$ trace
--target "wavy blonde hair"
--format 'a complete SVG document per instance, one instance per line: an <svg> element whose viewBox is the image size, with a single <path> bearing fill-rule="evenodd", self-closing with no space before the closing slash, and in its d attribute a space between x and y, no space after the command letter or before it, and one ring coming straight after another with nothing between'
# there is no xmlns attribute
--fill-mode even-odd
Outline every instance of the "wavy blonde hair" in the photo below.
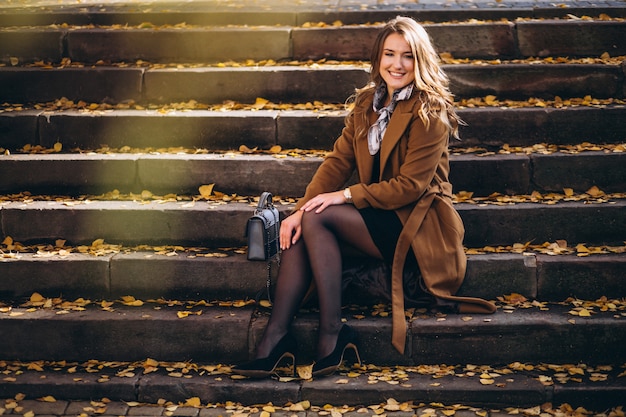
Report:
<svg viewBox="0 0 626 417"><path fill-rule="evenodd" d="M453 96L449 89L449 81L447 75L441 70L439 57L425 29L413 19L406 17L398 16L387 23L377 37L373 46L371 57L370 87L380 85L383 81L380 71L380 63L383 51L384 42L389 35L396 33L402 35L409 45L413 54L414 62L415 79L414 83L421 98L421 106L418 115L428 128L431 118L439 118L448 129L450 135L457 139L459 138L459 125L464 123L455 112Z"/></svg>

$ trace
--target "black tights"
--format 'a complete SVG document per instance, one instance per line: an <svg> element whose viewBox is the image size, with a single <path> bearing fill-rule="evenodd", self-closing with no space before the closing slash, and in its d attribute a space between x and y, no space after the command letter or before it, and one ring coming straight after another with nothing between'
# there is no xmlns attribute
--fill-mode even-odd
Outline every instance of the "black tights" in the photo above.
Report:
<svg viewBox="0 0 626 417"><path fill-rule="evenodd" d="M347 245L371 257L382 259L382 256L371 237L363 219L355 207L351 205L335 205L327 208L320 213L305 212L302 221L302 238L289 249L282 252L272 312L270 319L257 349L256 358L265 358L287 332L313 279L317 291L320 315L317 354L318 359L328 356L334 349L341 326L341 294L342 262L341 245Z"/></svg>

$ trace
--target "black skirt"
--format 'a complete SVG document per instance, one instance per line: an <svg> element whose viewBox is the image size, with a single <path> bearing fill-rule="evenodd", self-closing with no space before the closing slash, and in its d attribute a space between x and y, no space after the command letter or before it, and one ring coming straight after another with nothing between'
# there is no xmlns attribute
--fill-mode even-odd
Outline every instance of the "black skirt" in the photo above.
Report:
<svg viewBox="0 0 626 417"><path fill-rule="evenodd" d="M353 257L345 258L342 277L343 297L346 303L366 304L391 301L391 269L397 241L402 229L402 223L393 210L383 210L371 208L359 209L372 238L385 260L359 257ZM406 307L421 307L430 305L434 298L423 290L421 276L414 252L410 250L406 259L403 276L403 288ZM365 303L366 299L370 303Z"/></svg>
<svg viewBox="0 0 626 417"><path fill-rule="evenodd" d="M381 253L385 261L391 264L393 261L396 245L403 226L395 211L391 210L384 210L368 207L363 209L358 210L362 217L374 242ZM407 262L412 262L416 263L412 250L407 256Z"/></svg>

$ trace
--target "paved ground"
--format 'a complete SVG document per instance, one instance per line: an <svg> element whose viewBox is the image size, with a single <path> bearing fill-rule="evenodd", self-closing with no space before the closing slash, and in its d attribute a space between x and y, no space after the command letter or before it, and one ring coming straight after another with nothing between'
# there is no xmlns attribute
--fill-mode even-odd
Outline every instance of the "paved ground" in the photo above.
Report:
<svg viewBox="0 0 626 417"><path fill-rule="evenodd" d="M501 410L466 407L460 405L445 407L437 403L423 404L398 403L391 399L385 403L362 407L311 407L305 402L282 407L269 404L262 404L255 406L243 406L236 404L214 404L195 406L166 403L156 404L143 404L103 400L87 401L61 401L47 402L43 400L28 400L0 399L0 415L32 417L83 417L94 416L111 417L115 416L142 417L162 416L167 417L324 417L413 417L417 416L424 417L450 416L461 417L505 417L512 414L518 414L524 416L534 416L555 417L566 415L584 417L596 416L600 417L624 415L620 408L608 409L601 413L586 412L580 409L570 409L567 405L563 408L547 404L524 408L514 408ZM55 400L49 397L48 401Z"/></svg>

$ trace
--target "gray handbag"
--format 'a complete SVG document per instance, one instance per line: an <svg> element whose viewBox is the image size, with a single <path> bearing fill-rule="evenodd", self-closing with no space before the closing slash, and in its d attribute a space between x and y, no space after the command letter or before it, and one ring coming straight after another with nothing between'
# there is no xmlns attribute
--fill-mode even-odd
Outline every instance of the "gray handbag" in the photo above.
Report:
<svg viewBox="0 0 626 417"><path fill-rule="evenodd" d="M271 269L272 259L276 258L278 265L280 265L280 246L279 241L280 219L279 212L273 204L273 197L271 193L263 191L253 216L248 219L245 233L248 243L248 248L247 259L254 261L267 261L267 274L266 287L268 300L272 303L271 292ZM261 294L260 291L256 297L256 301L259 301Z"/></svg>
<svg viewBox="0 0 626 417"><path fill-rule="evenodd" d="M248 243L248 248L247 259L255 261L269 261L279 253L279 239L280 221L279 212L273 204L272 198L272 194L268 192L263 192L256 208L253 216L248 219L245 233Z"/></svg>

